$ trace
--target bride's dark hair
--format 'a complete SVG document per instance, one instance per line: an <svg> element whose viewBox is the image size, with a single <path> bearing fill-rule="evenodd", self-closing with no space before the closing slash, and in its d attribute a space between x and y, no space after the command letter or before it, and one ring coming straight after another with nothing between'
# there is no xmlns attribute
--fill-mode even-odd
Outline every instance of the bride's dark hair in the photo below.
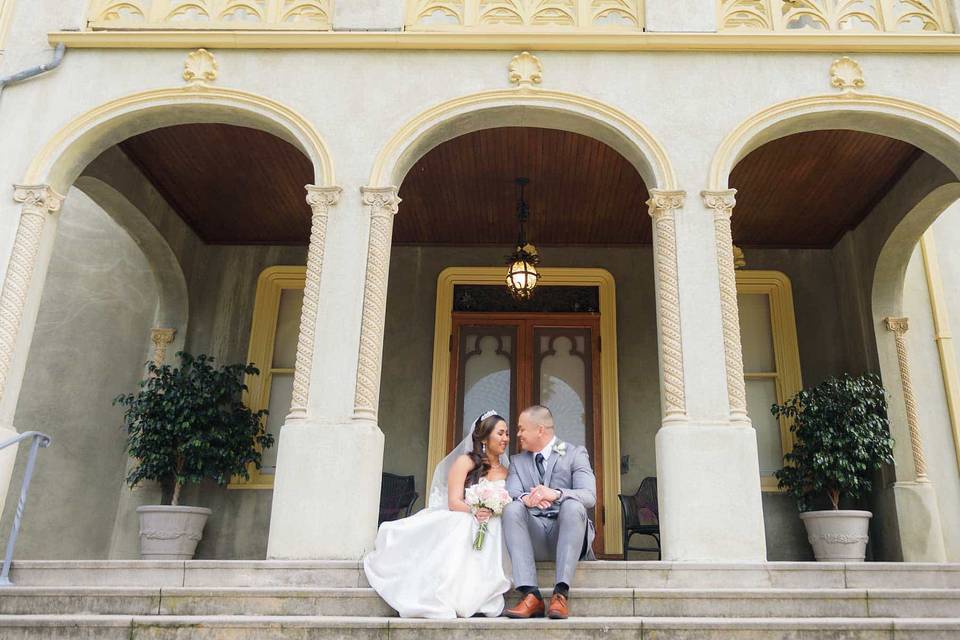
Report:
<svg viewBox="0 0 960 640"><path fill-rule="evenodd" d="M468 487L478 483L481 478L492 468L486 454L486 441L499 422L507 422L504 418L496 413L485 418L482 416L475 421L472 432L472 450L466 454L470 457L474 464L474 468L467 474L464 487Z"/></svg>

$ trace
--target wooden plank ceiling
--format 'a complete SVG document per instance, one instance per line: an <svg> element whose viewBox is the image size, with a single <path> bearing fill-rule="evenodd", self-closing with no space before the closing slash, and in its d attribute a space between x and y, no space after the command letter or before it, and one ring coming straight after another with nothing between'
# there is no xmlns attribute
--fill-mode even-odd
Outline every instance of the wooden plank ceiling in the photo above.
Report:
<svg viewBox="0 0 960 640"><path fill-rule="evenodd" d="M394 239L397 244L500 245L508 252L517 237L515 177L528 176L527 199L531 212L527 238L536 245L623 245L651 243L650 219L646 212L647 188L633 167L613 149L591 138L564 131L533 128L497 128L466 134L435 147L416 163L400 187L401 207L395 222ZM204 241L217 244L305 244L308 240L310 211L304 200L304 185L313 182L311 163L298 149L274 136L253 129L221 124L196 124L162 128L126 140L119 145ZM733 226L735 243L749 247L831 247L847 229L855 227L922 152L905 142L843 129L798 134L768 143L751 153L734 169L730 182L738 191Z"/></svg>
<svg viewBox="0 0 960 640"><path fill-rule="evenodd" d="M307 244L309 236L311 210L306 203L304 185L313 183L313 167L308 158L293 145L271 134L250 128L221 124L187 124L156 129L125 140L119 146L202 240L212 244Z"/></svg>

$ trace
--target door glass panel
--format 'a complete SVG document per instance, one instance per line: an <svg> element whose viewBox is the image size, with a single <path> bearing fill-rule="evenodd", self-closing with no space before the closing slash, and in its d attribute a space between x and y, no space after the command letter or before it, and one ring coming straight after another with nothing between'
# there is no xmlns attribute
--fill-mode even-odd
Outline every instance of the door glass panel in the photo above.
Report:
<svg viewBox="0 0 960 640"><path fill-rule="evenodd" d="M457 418L460 425L460 439L466 437L477 417L488 410L495 410L509 420L513 413L512 403L514 383L516 328L501 326L482 327L474 326L463 326L460 333L460 372L462 394Z"/></svg>
<svg viewBox="0 0 960 640"><path fill-rule="evenodd" d="M590 385L592 381L590 330L573 328L534 328L534 335L534 385L534 402L548 407L554 415L558 437L573 444L586 445L592 456L592 421L590 397Z"/></svg>
<svg viewBox="0 0 960 640"><path fill-rule="evenodd" d="M774 351L773 347L769 298L767 294L738 294L739 309L743 360L745 373L766 372L776 372Z"/></svg>
<svg viewBox="0 0 960 640"><path fill-rule="evenodd" d="M275 443L279 442L280 430L290 409L292 401L293 375L288 373L273 373L270 377L270 395L268 405L269 414L266 419L267 432L274 435ZM278 448L276 444L263 452L261 474L273 475L275 472Z"/></svg>
<svg viewBox="0 0 960 640"><path fill-rule="evenodd" d="M294 368L299 331L299 327L303 297L303 289L283 289L280 297L272 367L290 369Z"/></svg>
<svg viewBox="0 0 960 640"><path fill-rule="evenodd" d="M783 466L783 455L782 440L779 421L771 414L770 407L777 402L776 387L776 379L755 379L746 381L747 408L757 435L760 476L770 476Z"/></svg>

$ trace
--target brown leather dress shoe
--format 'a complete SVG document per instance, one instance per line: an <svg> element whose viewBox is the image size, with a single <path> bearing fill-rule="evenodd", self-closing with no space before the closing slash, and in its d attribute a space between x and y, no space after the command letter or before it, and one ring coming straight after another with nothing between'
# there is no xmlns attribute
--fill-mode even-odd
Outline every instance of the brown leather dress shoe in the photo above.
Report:
<svg viewBox="0 0 960 640"><path fill-rule="evenodd" d="M530 593L525 596L516 607L511 608L504 611L504 615L509 618L520 619L544 617L545 606L543 600L537 598L534 594Z"/></svg>
<svg viewBox="0 0 960 640"><path fill-rule="evenodd" d="M560 594L554 594L551 599L549 607L547 612L547 616L552 619L567 619L569 615L566 597Z"/></svg>

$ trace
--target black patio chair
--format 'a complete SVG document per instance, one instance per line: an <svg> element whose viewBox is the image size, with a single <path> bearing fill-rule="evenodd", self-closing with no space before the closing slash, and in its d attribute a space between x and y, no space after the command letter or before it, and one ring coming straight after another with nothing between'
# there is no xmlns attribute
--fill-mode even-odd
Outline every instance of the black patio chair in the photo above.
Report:
<svg viewBox="0 0 960 640"><path fill-rule="evenodd" d="M382 478L378 525L386 521L392 521L409 516L413 506L418 497L418 493L414 490L415 484L414 476L402 476L384 472Z"/></svg>
<svg viewBox="0 0 960 640"><path fill-rule="evenodd" d="M623 529L623 559L627 560L629 551L657 552L657 560L661 560L661 553L657 490L657 482L655 477L648 477L643 479L636 493L632 495L618 495L621 506ZM641 535L650 536L656 542L656 547L629 547L629 541L635 535Z"/></svg>

